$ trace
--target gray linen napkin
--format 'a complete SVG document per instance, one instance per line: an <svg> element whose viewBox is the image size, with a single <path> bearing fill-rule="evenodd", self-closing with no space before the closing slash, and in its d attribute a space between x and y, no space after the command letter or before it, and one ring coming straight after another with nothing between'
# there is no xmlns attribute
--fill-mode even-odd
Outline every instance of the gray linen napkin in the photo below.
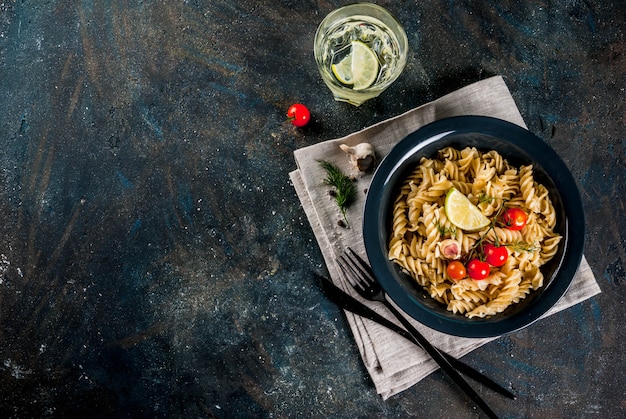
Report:
<svg viewBox="0 0 626 419"><path fill-rule="evenodd" d="M386 155L396 143L425 124L447 117L465 115L476 115L489 116L510 121L525 128L524 122L502 77L496 76L470 85L410 111L339 139L330 140L297 150L294 154L298 169L289 174L320 247L330 275L334 283L381 314L391 319L391 315L379 304L363 300L347 285L338 270L335 259L342 250L349 246L365 258L364 247L362 241L362 215L366 190L371 180L371 174L361 175L351 168L347 155L340 150L339 144L354 145L363 142L370 142L375 148L379 159ZM346 311L346 317L365 365L379 393L384 400L410 387L438 368L436 364L425 351L385 328ZM334 200L328 194L328 189L321 184L326 175L317 160L326 160L335 164L345 172L360 176L357 181L358 197L346 213L350 228L340 227L337 222L342 218ZM582 262L568 292L546 316L570 307L599 293L600 289L584 256ZM496 338L461 338L441 333L413 321L414 326L439 348L459 357Z"/></svg>

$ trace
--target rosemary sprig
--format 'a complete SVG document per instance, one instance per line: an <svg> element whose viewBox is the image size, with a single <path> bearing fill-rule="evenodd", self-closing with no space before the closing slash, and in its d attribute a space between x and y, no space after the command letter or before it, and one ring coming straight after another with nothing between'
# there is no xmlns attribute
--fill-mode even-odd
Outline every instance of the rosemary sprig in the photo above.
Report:
<svg viewBox="0 0 626 419"><path fill-rule="evenodd" d="M333 195L346 223L349 224L347 220L346 213L347 209L350 205L355 200L357 193L356 187L352 179L343 173L340 168L327 161L321 160L319 162L321 167L326 171L327 176L323 181L323 183L333 187L334 191Z"/></svg>
<svg viewBox="0 0 626 419"><path fill-rule="evenodd" d="M489 204L493 202L496 198L485 194L486 193L481 193L478 198L478 202L481 203L487 203Z"/></svg>
<svg viewBox="0 0 626 419"><path fill-rule="evenodd" d="M540 250L540 247L536 245L521 241L504 245L512 249L512 251L529 252L535 252Z"/></svg>
<svg viewBox="0 0 626 419"><path fill-rule="evenodd" d="M495 229L496 224L499 220L500 216L504 209L504 205L507 201L505 199L502 204L498 209L495 215L491 220L489 227L483 235L479 237L479 238L471 248L468 257L468 261L477 256L481 261L484 261L485 257L482 247L484 241L491 230ZM481 194L479 200L481 202L491 202L496 198L490 197L484 194ZM496 233L494 246L500 246L499 239Z"/></svg>
<svg viewBox="0 0 626 419"><path fill-rule="evenodd" d="M491 230L494 230L497 224L503 225L501 224L500 217L505 208L504 204L507 202L506 198L498 209L496 213L492 218L489 227L486 231L475 243L470 250L466 260L470 260L477 256L480 260L484 260L485 256L482 249L482 246L488 235ZM517 251L534 252L538 250L537 246L523 242L516 242L509 244L501 244L512 249L512 251ZM479 198L479 202L492 202L495 198L482 194ZM500 246L499 238L496 233L494 243L495 246Z"/></svg>

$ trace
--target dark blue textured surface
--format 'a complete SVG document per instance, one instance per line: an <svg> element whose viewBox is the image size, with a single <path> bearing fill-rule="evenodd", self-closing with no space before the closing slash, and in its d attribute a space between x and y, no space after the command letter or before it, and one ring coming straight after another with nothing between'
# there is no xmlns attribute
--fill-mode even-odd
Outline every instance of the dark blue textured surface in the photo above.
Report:
<svg viewBox="0 0 626 419"><path fill-rule="evenodd" d="M322 257L287 174L294 169L293 150L359 130L491 75L502 74L530 130L542 138L563 158L578 184L587 218L586 255L603 291L598 297L483 347L465 359L513 388L519 396L514 403L479 389L502 417L621 417L626 415L624 341L625 185L625 121L626 66L624 1L381 1L405 26L411 50L404 73L384 94L358 108L334 102L315 69L311 42L319 21L342 1L187 0L183 1L7 0L0 2L0 234L0 414L4 417L100 416L105 417L477 417L480 413L438 372L385 403L375 393L342 315L323 295L312 271L324 272ZM286 122L285 110L295 101L309 105L313 122L301 131Z"/></svg>

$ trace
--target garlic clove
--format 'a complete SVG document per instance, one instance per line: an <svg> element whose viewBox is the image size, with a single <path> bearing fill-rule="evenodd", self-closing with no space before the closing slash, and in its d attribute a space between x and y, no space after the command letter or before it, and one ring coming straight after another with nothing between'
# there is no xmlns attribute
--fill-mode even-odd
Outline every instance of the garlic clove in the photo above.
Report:
<svg viewBox="0 0 626 419"><path fill-rule="evenodd" d="M351 147L345 144L340 144L340 148L349 155L351 164L360 171L366 171L375 166L376 158L374 147L368 143L361 143Z"/></svg>
<svg viewBox="0 0 626 419"><path fill-rule="evenodd" d="M461 256L461 243L454 239L444 239L439 243L439 247L441 252L445 258L450 259L459 259Z"/></svg>

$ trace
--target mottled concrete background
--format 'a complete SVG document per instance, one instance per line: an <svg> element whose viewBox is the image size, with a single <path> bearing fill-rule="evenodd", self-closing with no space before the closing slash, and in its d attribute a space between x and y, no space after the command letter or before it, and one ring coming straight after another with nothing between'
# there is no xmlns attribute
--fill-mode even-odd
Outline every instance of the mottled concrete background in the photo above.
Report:
<svg viewBox="0 0 626 419"><path fill-rule="evenodd" d="M586 255L603 291L602 295L520 332L501 338L465 358L513 388L520 395L514 403L480 388L488 402L505 417L623 417L626 413L624 298L625 275L625 113L626 65L624 36L626 5L623 0L499 1L379 1L400 19L408 34L411 51L405 73L385 94L359 108L334 102L315 69L311 43L317 26L326 13L347 2L320 0L178 0L174 1L2 0L0 8L0 411L3 417L385 417L476 417L480 414L441 373L435 373L411 389L384 402L375 394L340 311L325 298L311 272L324 272L323 261L289 178L295 149L349 133L405 111L472 82L500 73L505 79L530 129L554 147L571 169L581 189L588 222ZM286 122L285 110L293 102L307 103L313 114L312 124L299 131Z"/></svg>

